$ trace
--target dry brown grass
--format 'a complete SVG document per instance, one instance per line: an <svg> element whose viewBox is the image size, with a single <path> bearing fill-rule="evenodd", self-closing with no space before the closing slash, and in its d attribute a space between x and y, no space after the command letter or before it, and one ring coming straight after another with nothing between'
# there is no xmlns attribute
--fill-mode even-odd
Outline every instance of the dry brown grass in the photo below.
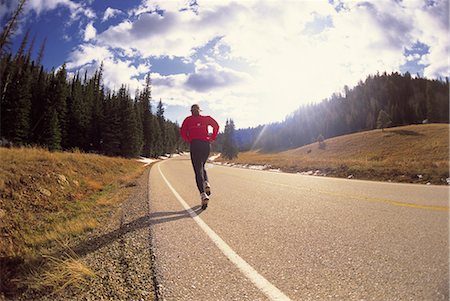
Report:
<svg viewBox="0 0 450 301"><path fill-rule="evenodd" d="M49 258L51 262L50 268L46 269L42 274L37 277L33 283L36 285L33 288L39 289L43 287L49 288L52 292L57 292L64 289L69 286L79 289L88 284L89 278L95 277L95 273L79 259L71 258L65 259L53 258Z"/></svg>
<svg viewBox="0 0 450 301"><path fill-rule="evenodd" d="M72 251L70 249L67 242L60 242L62 249L66 250L61 257L49 256L45 255L45 268L41 268L39 271L35 271L28 277L26 281L29 287L36 290L40 290L44 289L49 290L51 294L55 294L69 286L76 289L80 289L89 284L89 280L97 275Z"/></svg>
<svg viewBox="0 0 450 301"><path fill-rule="evenodd" d="M0 148L0 273L6 278L22 277L16 273L24 271L19 266L33 262L37 262L45 256L60 251L58 241L77 238L95 228L117 208L129 191L127 184L134 181L144 170L143 164L133 160L118 158L113 158L92 154L52 152L36 148ZM59 262L59 267L73 267L76 271L76 263L72 261ZM0 291L14 289L1 282Z"/></svg>
<svg viewBox="0 0 450 301"><path fill-rule="evenodd" d="M449 176L449 124L429 124L427 125L415 125L363 132L327 139L324 148L319 148L319 144L315 143L291 150L279 153L244 152L239 154L239 157L231 162L243 164L249 164L270 165L274 168L278 168L288 172L298 172L319 170L331 176L346 177L352 174L355 178L379 180L389 180L401 182L418 182L438 184L446 184L446 180ZM218 161L227 161L222 158ZM422 178L417 177L422 174Z"/></svg>

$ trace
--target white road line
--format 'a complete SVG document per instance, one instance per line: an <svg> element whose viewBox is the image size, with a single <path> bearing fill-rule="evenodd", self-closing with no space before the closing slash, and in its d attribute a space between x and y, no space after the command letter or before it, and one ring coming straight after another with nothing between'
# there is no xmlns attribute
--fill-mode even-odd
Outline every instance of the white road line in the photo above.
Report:
<svg viewBox="0 0 450 301"><path fill-rule="evenodd" d="M209 237L229 260L236 265L239 270L259 289L271 300L291 300L286 295L277 288L261 275L243 259L224 241L195 213L172 186L161 171L160 166L163 163L159 163L158 168L159 172L169 188L181 204L198 225Z"/></svg>

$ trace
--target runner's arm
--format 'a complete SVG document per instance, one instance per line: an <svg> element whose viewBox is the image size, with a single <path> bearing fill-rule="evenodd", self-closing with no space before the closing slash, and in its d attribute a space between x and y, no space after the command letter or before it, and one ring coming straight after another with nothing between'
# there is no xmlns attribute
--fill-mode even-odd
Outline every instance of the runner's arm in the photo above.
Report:
<svg viewBox="0 0 450 301"><path fill-rule="evenodd" d="M219 130L219 125L216 120L211 117L209 117L209 125L213 127L213 132L211 138L212 141L215 141L217 137Z"/></svg>

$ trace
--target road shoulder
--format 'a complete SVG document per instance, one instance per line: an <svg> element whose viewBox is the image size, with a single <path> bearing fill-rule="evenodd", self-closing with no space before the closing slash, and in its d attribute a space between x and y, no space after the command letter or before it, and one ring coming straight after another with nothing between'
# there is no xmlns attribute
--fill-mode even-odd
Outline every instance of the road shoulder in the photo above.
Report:
<svg viewBox="0 0 450 301"><path fill-rule="evenodd" d="M69 287L54 294L37 297L36 292L28 291L19 300L79 300L156 300L154 280L150 224L149 219L148 177L151 167L149 167L136 182L136 186L128 188L133 190L117 211L99 228L82 241L71 248L79 260L95 272L95 277L91 278L89 286L75 289Z"/></svg>

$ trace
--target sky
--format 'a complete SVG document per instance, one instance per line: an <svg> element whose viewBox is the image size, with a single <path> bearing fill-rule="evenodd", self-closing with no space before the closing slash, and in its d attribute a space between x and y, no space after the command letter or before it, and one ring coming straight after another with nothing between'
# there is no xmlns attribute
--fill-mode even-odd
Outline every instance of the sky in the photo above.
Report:
<svg viewBox="0 0 450 301"><path fill-rule="evenodd" d="M65 62L69 72L86 71L91 75L104 62L104 85L111 90L117 90L125 83L133 94L144 86L144 77L151 74L153 100L165 103L165 117L181 124L193 103L199 103L205 115L212 115L222 127L228 118L232 118L238 129L281 121L300 106L318 102L342 91L345 85L351 88L369 75L386 72L407 72L429 78L444 78L449 76L449 0L378 0L374 1L322 0L277 1L273 0L208 1L144 0L112 0L108 1L90 0L28 0L21 22L14 39L13 48L17 46L27 28L35 41L37 53L40 44L47 39L43 63L46 69L58 68ZM0 0L0 19L4 25L8 15L17 6L17 0Z"/></svg>

